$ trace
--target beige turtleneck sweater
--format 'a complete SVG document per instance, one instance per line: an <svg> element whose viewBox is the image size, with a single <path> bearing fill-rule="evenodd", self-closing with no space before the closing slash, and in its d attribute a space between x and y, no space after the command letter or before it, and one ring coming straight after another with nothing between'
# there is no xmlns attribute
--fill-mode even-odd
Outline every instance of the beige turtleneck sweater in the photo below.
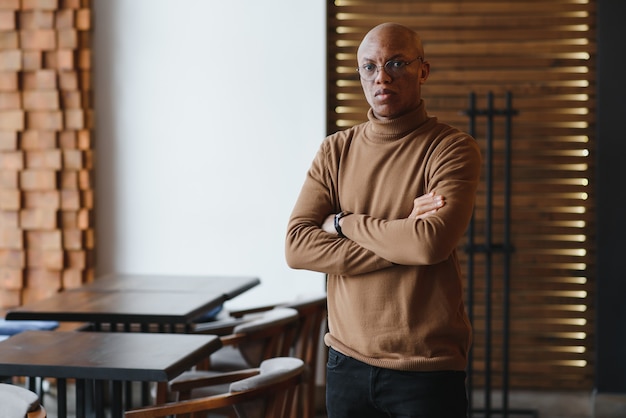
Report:
<svg viewBox="0 0 626 418"><path fill-rule="evenodd" d="M374 366L400 370L428 371L465 369L471 338L471 327L464 308L461 276L456 250L471 217L481 164L479 149L473 137L427 116L423 101L418 109L397 119L384 121L376 119L370 109L367 122L329 136L322 144L309 170L289 222L286 241L286 258L290 267L328 273L329 332L325 337L326 344L347 355ZM415 198L431 191L444 195L446 204L434 214L422 220L408 219ZM324 232L320 227L326 217L342 210L354 213L343 218L342 231L346 238Z"/></svg>

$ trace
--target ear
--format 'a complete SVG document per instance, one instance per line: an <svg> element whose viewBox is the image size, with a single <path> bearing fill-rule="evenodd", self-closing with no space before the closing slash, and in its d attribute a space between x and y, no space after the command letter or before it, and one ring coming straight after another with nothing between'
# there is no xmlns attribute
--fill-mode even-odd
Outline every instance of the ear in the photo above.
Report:
<svg viewBox="0 0 626 418"><path fill-rule="evenodd" d="M430 65L428 61L424 61L421 66L420 71L420 75L419 80L420 84L421 84L425 83L428 78L430 71Z"/></svg>

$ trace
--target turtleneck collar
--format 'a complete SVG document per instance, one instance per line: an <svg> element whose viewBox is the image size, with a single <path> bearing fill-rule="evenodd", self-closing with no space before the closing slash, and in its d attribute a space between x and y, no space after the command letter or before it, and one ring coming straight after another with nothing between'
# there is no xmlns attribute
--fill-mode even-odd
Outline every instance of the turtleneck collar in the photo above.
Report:
<svg viewBox="0 0 626 418"><path fill-rule="evenodd" d="M423 99L416 109L395 119L383 120L377 118L370 107L367 115L369 123L366 129L366 134L371 140L387 142L395 140L403 137L409 132L413 131L426 122L429 118L426 111Z"/></svg>

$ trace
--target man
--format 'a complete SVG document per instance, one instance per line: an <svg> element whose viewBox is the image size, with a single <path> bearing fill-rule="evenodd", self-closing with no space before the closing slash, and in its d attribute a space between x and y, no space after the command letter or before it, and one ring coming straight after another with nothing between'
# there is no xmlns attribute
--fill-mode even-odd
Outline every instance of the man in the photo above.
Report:
<svg viewBox="0 0 626 418"><path fill-rule="evenodd" d="M481 163L479 148L470 136L427 115L420 88L429 76L430 64L426 61L420 37L410 29L394 23L385 23L374 28L364 37L357 51L358 69L364 93L370 107L367 122L327 137L314 159L289 221L286 242L286 259L291 268L306 269L328 273L329 332L323 340L330 347L327 369L327 406L329 418L409 417L448 418L466 417L465 371L471 338L471 328L463 303L461 273L455 249L463 235L471 218Z"/></svg>

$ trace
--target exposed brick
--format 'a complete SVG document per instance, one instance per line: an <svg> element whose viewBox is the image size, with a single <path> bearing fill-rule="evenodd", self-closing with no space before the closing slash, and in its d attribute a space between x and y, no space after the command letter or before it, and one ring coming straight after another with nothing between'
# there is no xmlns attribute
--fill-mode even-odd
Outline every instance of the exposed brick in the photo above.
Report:
<svg viewBox="0 0 626 418"><path fill-rule="evenodd" d="M92 174L90 170L80 170L78 173L78 185L79 189L83 191L84 195L84 199L86 200L89 193L92 188ZM90 201L93 200L90 196L89 198ZM87 206L90 207L92 206Z"/></svg>
<svg viewBox="0 0 626 418"><path fill-rule="evenodd" d="M14 268L0 267L0 282L3 288L12 290L21 289L24 283L23 280L23 270L20 268Z"/></svg>
<svg viewBox="0 0 626 418"><path fill-rule="evenodd" d="M4 267L13 268L23 268L25 265L25 252L22 250L0 250L0 265Z"/></svg>
<svg viewBox="0 0 626 418"><path fill-rule="evenodd" d="M7 249L23 249L23 233L21 229L8 228L4 228L0 229L0 248Z"/></svg>
<svg viewBox="0 0 626 418"><path fill-rule="evenodd" d="M81 71L78 73L79 79L79 83L80 89L84 91L91 90L92 90L92 75L90 71Z"/></svg>
<svg viewBox="0 0 626 418"><path fill-rule="evenodd" d="M51 29L39 29L35 30L20 30L20 48L27 50L37 50L50 51L55 50L57 46L56 37L56 32Z"/></svg>
<svg viewBox="0 0 626 418"><path fill-rule="evenodd" d="M78 68L82 70L87 70L91 69L92 57L92 53L91 49L82 48L84 49L78 49L77 64Z"/></svg>
<svg viewBox="0 0 626 418"><path fill-rule="evenodd" d="M56 11L56 21L55 25L57 29L73 29L75 21L75 10L68 8L63 8Z"/></svg>
<svg viewBox="0 0 626 418"><path fill-rule="evenodd" d="M57 88L56 75L56 71L47 69L42 69L44 70L24 72L22 79L23 89L26 90L35 89L48 90Z"/></svg>
<svg viewBox="0 0 626 418"><path fill-rule="evenodd" d="M64 266L64 254L62 250L38 250L28 249L26 252L26 263L28 268L37 268L57 270L62 270Z"/></svg>
<svg viewBox="0 0 626 418"><path fill-rule="evenodd" d="M81 203L83 208L89 209L93 209L94 207L94 193L93 189L88 189L90 190L83 190L81 193Z"/></svg>
<svg viewBox="0 0 626 418"><path fill-rule="evenodd" d="M4 229L19 229L19 214L17 210L13 211L8 211L0 210L0 223Z"/></svg>
<svg viewBox="0 0 626 418"><path fill-rule="evenodd" d="M22 51L18 50L0 50L0 71L18 71L22 69Z"/></svg>
<svg viewBox="0 0 626 418"><path fill-rule="evenodd" d="M21 148L24 150L40 150L55 149L57 141L56 140L56 133L53 131L43 131L29 130L21 133Z"/></svg>
<svg viewBox="0 0 626 418"><path fill-rule="evenodd" d="M81 149L82 150L86 150L91 149L91 132L88 130L81 130L77 132L77 148Z"/></svg>
<svg viewBox="0 0 626 418"><path fill-rule="evenodd" d="M25 231L25 240L26 248L43 249L62 249L62 232L58 229L47 231Z"/></svg>
<svg viewBox="0 0 626 418"><path fill-rule="evenodd" d="M50 170L25 170L20 173L19 179L21 187L24 191L35 190L52 190L57 188L57 172Z"/></svg>
<svg viewBox="0 0 626 418"><path fill-rule="evenodd" d="M32 50L30 51L23 51L22 56L22 67L24 71L36 71L43 68L42 52L37 50L37 51Z"/></svg>
<svg viewBox="0 0 626 418"><path fill-rule="evenodd" d="M60 192L55 190L48 191L24 191L22 197L22 201L23 207L29 209L34 208L59 209L61 205L61 201Z"/></svg>
<svg viewBox="0 0 626 418"><path fill-rule="evenodd" d="M58 6L58 0L22 0L22 4L21 6L22 10L31 10L35 9L50 10L56 10Z"/></svg>
<svg viewBox="0 0 626 418"><path fill-rule="evenodd" d="M86 125L85 122L85 112L81 109L66 109L64 112L64 125L65 129L72 130L77 130L84 129Z"/></svg>
<svg viewBox="0 0 626 418"><path fill-rule="evenodd" d="M92 213L93 213L90 209L83 208L78 211L77 227L84 230L88 229L94 226L94 223Z"/></svg>
<svg viewBox="0 0 626 418"><path fill-rule="evenodd" d="M75 190L79 189L78 180L78 171L73 171L64 170L59 173L60 189Z"/></svg>
<svg viewBox="0 0 626 418"><path fill-rule="evenodd" d="M21 97L19 92L0 92L0 110L19 110L21 107Z"/></svg>
<svg viewBox="0 0 626 418"><path fill-rule="evenodd" d="M28 90L23 92L23 106L25 110L55 110L59 109L59 95L57 90Z"/></svg>
<svg viewBox="0 0 626 418"><path fill-rule="evenodd" d="M0 72L0 91L9 91L13 92L18 90L18 78L16 72Z"/></svg>
<svg viewBox="0 0 626 418"><path fill-rule="evenodd" d="M62 153L63 157L63 168L69 170L78 170L83 168L84 164L84 158L83 160L84 152L77 149L64 149Z"/></svg>
<svg viewBox="0 0 626 418"><path fill-rule="evenodd" d="M0 10L0 31L7 31L16 29L16 16L14 11L8 10Z"/></svg>
<svg viewBox="0 0 626 418"><path fill-rule="evenodd" d="M61 49L75 50L78 46L78 36L77 31L73 29L62 29L57 31L57 39L58 48Z"/></svg>
<svg viewBox="0 0 626 418"><path fill-rule="evenodd" d="M26 115L26 125L28 129L57 131L62 129L63 125L63 115L61 111L29 111Z"/></svg>
<svg viewBox="0 0 626 418"><path fill-rule="evenodd" d="M19 10L20 8L20 0L0 0L0 9L11 10Z"/></svg>
<svg viewBox="0 0 626 418"><path fill-rule="evenodd" d="M62 90L60 95L61 103L61 107L64 109L78 109L82 108L82 99L83 95L82 92L74 90Z"/></svg>
<svg viewBox="0 0 626 418"><path fill-rule="evenodd" d="M19 27L22 29L52 29L54 21L54 14L52 11L34 10L32 11L25 11L19 14Z"/></svg>
<svg viewBox="0 0 626 418"><path fill-rule="evenodd" d="M21 192L17 189L13 190L9 189L0 189L0 210L19 210L21 207Z"/></svg>
<svg viewBox="0 0 626 418"><path fill-rule="evenodd" d="M0 309L5 308L3 309L8 309L17 307L22 304L22 290L14 290L4 289L0 294Z"/></svg>
<svg viewBox="0 0 626 418"><path fill-rule="evenodd" d="M18 138L17 132L11 131L0 131L0 152L5 151L12 150L16 150L18 147L18 142L17 138Z"/></svg>
<svg viewBox="0 0 626 418"><path fill-rule="evenodd" d="M25 230L49 230L54 229L58 226L58 222L57 210L51 209L22 209L20 212L20 226Z"/></svg>
<svg viewBox="0 0 626 418"><path fill-rule="evenodd" d="M25 304L38 301L58 293L61 287L61 272L57 270L37 269L25 269L24 274L26 286L23 290L23 303Z"/></svg>
<svg viewBox="0 0 626 418"><path fill-rule="evenodd" d="M95 128L94 127L94 113L93 109L86 109L85 112L85 128L90 130Z"/></svg>
<svg viewBox="0 0 626 418"><path fill-rule="evenodd" d="M80 250L84 249L85 237L85 231L78 229L63 229L63 248L66 250Z"/></svg>
<svg viewBox="0 0 626 418"><path fill-rule="evenodd" d="M59 147L62 149L77 149L77 131L70 131L66 130L59 133Z"/></svg>
<svg viewBox="0 0 626 418"><path fill-rule="evenodd" d="M78 210L63 210L60 215L61 221L61 228L66 229L78 229L85 230L93 227L93 222L92 211L88 209L82 208Z"/></svg>
<svg viewBox="0 0 626 418"><path fill-rule="evenodd" d="M71 70L75 68L75 59L73 50L63 49L65 50L47 51L44 52L44 57L43 61L46 68L53 68L57 70Z"/></svg>
<svg viewBox="0 0 626 418"><path fill-rule="evenodd" d="M84 281L84 270L80 269L65 269L62 273L62 284L64 289L72 289L79 288L83 285Z"/></svg>
<svg viewBox="0 0 626 418"><path fill-rule="evenodd" d="M24 168L24 157L22 151L6 151L4 152L0 152L0 167L2 167L2 170L19 170Z"/></svg>
<svg viewBox="0 0 626 418"><path fill-rule="evenodd" d="M15 170L16 171L4 170L0 170L0 188L4 188L13 189L19 188L19 171Z"/></svg>
<svg viewBox="0 0 626 418"><path fill-rule="evenodd" d="M76 210L80 209L81 205L81 193L77 190L61 190L61 210Z"/></svg>
<svg viewBox="0 0 626 418"><path fill-rule="evenodd" d="M0 110L0 131L19 131L24 130L24 118L25 120L24 112L20 110Z"/></svg>
<svg viewBox="0 0 626 418"><path fill-rule="evenodd" d="M59 86L61 90L69 90L76 91L79 89L78 82L78 75L76 71L62 70L64 71L59 71Z"/></svg>
<svg viewBox="0 0 626 418"><path fill-rule="evenodd" d="M7 49L15 49L19 48L19 37L17 31L12 31L7 30L3 31L0 31L0 49L6 50Z"/></svg>
<svg viewBox="0 0 626 418"><path fill-rule="evenodd" d="M59 0L60 4L59 8L62 9L77 9L81 8L82 4L81 3L82 0Z"/></svg>
<svg viewBox="0 0 626 418"><path fill-rule="evenodd" d="M82 270L86 268L86 251L82 250L74 250L70 251L66 251L66 262L65 266L69 269L77 269Z"/></svg>
<svg viewBox="0 0 626 418"><path fill-rule="evenodd" d="M25 164L27 169L47 169L56 170L61 169L62 166L61 151L57 149L48 149L50 150L36 151L27 151L25 156L26 164Z"/></svg>
<svg viewBox="0 0 626 418"><path fill-rule="evenodd" d="M95 248L95 233L94 229L91 229L91 228L84 231L84 237L85 247L83 247L87 249L91 249Z"/></svg>
<svg viewBox="0 0 626 418"><path fill-rule="evenodd" d="M91 13L90 9L79 9L76 13L75 20L76 18L76 28L80 30L89 30L91 27Z"/></svg>

